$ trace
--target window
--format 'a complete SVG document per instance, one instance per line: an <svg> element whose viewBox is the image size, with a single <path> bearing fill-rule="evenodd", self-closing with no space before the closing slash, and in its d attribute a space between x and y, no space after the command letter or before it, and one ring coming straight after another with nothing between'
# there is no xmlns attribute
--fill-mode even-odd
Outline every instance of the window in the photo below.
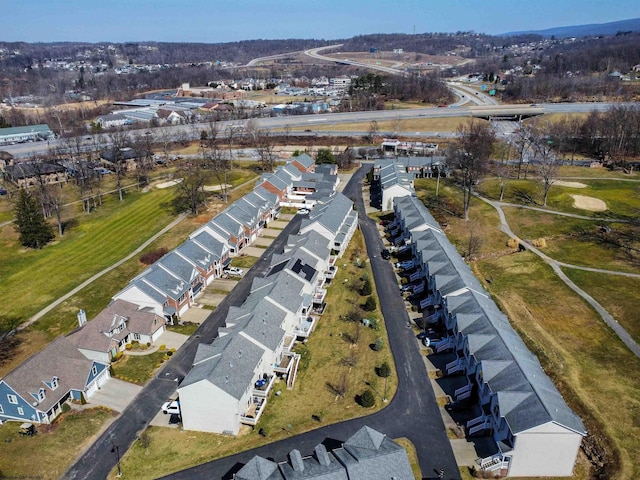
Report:
<svg viewBox="0 0 640 480"><path fill-rule="evenodd" d="M46 395L45 390L44 388L40 388L38 394L38 400L40 401L44 400Z"/></svg>
<svg viewBox="0 0 640 480"><path fill-rule="evenodd" d="M58 377L54 376L51 383L51 389L54 390L58 387L59 384Z"/></svg>
<svg viewBox="0 0 640 480"><path fill-rule="evenodd" d="M17 409L18 415L24 416L24 412L23 408L19 407Z"/></svg>
<svg viewBox="0 0 640 480"><path fill-rule="evenodd" d="M9 403L14 404L18 404L17 396L9 394L7 396Z"/></svg>
<svg viewBox="0 0 640 480"><path fill-rule="evenodd" d="M97 367L94 365L92 368L92 375L95 375L93 376L97 375Z"/></svg>
<svg viewBox="0 0 640 480"><path fill-rule="evenodd" d="M2 405L0 403L0 414L3 414L4 413Z"/></svg>
<svg viewBox="0 0 640 480"><path fill-rule="evenodd" d="M140 334L138 333L134 333L133 337L134 337L135 340L140 340ZM155 320L154 318L154 322L155 324Z"/></svg>

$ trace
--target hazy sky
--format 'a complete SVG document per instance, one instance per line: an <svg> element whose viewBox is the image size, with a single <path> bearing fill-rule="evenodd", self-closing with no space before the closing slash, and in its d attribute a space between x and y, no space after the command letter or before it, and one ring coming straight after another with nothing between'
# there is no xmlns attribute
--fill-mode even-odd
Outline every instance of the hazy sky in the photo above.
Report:
<svg viewBox="0 0 640 480"><path fill-rule="evenodd" d="M491 34L572 25L608 22L640 17L640 1L634 0L410 0L126 0L0 0L0 41L64 41L113 42L136 41L180 41L214 43L249 39L296 38L335 39L370 33L408 33L472 31Z"/></svg>

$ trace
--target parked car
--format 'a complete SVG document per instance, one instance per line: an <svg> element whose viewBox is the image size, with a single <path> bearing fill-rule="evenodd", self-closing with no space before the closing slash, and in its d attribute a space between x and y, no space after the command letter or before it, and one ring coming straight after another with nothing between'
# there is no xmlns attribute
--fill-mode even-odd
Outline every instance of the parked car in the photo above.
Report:
<svg viewBox="0 0 640 480"><path fill-rule="evenodd" d="M384 249L381 251L381 255L383 259L388 260L390 259L390 252L388 249Z"/></svg>
<svg viewBox="0 0 640 480"><path fill-rule="evenodd" d="M167 402L162 405L162 412L165 414L175 414L180 415L180 405L179 400L175 400L173 401Z"/></svg>
<svg viewBox="0 0 640 480"><path fill-rule="evenodd" d="M224 270L224 271L227 275L232 276L239 276L243 275L244 271L243 269L236 267L229 267Z"/></svg>
<svg viewBox="0 0 640 480"><path fill-rule="evenodd" d="M4 188L0 186L0 195L6 195L8 192Z"/></svg>
<svg viewBox="0 0 640 480"><path fill-rule="evenodd" d="M307 208L301 208L296 212L299 214L309 214L310 212L311 211Z"/></svg>
<svg viewBox="0 0 640 480"><path fill-rule="evenodd" d="M424 346L428 347L442 341L442 340L443 339L439 338L426 337L422 339L422 342Z"/></svg>

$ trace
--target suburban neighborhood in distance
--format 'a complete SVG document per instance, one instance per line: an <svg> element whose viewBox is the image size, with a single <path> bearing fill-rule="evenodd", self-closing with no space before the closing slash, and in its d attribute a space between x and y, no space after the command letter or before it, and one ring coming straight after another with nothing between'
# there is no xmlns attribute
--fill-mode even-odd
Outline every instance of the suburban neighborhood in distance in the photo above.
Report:
<svg viewBox="0 0 640 480"><path fill-rule="evenodd" d="M584 16L561 22L536 18L529 6L484 6L477 12L452 5L434 5L430 16L442 33L408 33L350 4L336 6L329 1L301 34L298 23L310 14L306 5L264 14L260 24L241 15L232 30L223 21L214 32L203 20L158 4L153 12L129 5L131 19L140 19L139 30L125 32L109 11L82 5L84 24L75 13L57 20L69 31L53 30L41 19L58 15L49 5L25 6L34 25L22 24L23 14L8 11L6 39L0 39L0 286L7 301L0 316L0 476L79 479L128 478L312 479L635 478L640 474L640 382L640 329L637 323L640 281L640 107L640 19L628 19L638 7L583 6ZM405 13L419 19L427 13L421 5L407 5ZM240 15L236 5L220 6L220 17ZM150 14L165 30L151 30L142 19ZM350 36L356 16L367 34ZM537 8L550 14L560 7L544 2Z"/></svg>

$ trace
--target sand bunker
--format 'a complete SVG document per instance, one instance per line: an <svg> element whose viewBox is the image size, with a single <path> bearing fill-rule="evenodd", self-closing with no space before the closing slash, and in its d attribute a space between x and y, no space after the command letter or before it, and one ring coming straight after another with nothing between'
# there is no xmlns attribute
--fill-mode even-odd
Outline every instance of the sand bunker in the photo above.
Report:
<svg viewBox="0 0 640 480"><path fill-rule="evenodd" d="M586 188L588 185L578 182L555 180L553 183L553 185L568 187L573 188Z"/></svg>
<svg viewBox="0 0 640 480"><path fill-rule="evenodd" d="M210 185L204 186L204 190L207 191L218 191L222 190L222 186L219 184L217 185ZM232 187L232 185L228 184L226 184L226 188L228 189Z"/></svg>
<svg viewBox="0 0 640 480"><path fill-rule="evenodd" d="M574 207L577 208L592 211L607 211L607 206L605 202L599 199L592 197L580 195L570 195L574 200Z"/></svg>
<svg viewBox="0 0 640 480"><path fill-rule="evenodd" d="M182 179L175 179L177 180L173 180L157 184L156 187L162 189L171 187L177 184L178 183L182 182Z"/></svg>

